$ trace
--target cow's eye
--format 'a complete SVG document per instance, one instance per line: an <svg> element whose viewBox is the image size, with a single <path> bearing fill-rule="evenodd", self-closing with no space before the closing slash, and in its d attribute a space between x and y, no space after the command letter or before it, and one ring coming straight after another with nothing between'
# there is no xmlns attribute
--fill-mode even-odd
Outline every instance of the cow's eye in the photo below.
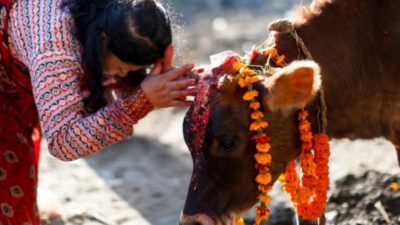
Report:
<svg viewBox="0 0 400 225"><path fill-rule="evenodd" d="M220 145L223 149L227 151L231 151L235 145L236 141L234 137L232 136L225 135L221 137L220 141Z"/></svg>

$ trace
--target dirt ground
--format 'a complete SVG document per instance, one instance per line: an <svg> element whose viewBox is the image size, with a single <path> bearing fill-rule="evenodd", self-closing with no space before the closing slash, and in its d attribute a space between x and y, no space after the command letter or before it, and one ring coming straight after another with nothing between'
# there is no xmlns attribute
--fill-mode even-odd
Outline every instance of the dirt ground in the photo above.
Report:
<svg viewBox="0 0 400 225"><path fill-rule="evenodd" d="M51 222L52 225L176 225L184 202L193 164L182 138L182 122L186 108L159 110L151 113L135 127L135 135L130 139L112 146L100 153L88 158L67 163L59 161L48 155L45 142L41 143L43 147L40 173L39 198L54 199L62 215L61 219ZM400 184L400 173L394 148L391 144L381 139L368 141L333 140L330 167L332 183L329 193L331 197L327 212L328 224L358 224L362 225L377 224L400 224L400 192L391 192L389 183L396 182ZM230 10L223 12L211 12L207 14L195 14L186 20L181 19L175 40L178 52L177 63L182 63L183 59L199 63L208 63L208 55L224 50L231 49L241 53L250 49L252 45L262 42L267 36L266 27L272 19L282 17L285 12L263 14L255 13L247 8L236 10ZM277 184L273 192L272 215L270 224L291 224L293 215L287 197ZM245 218L247 222L253 220L251 212ZM44 219L43 225L51 224Z"/></svg>

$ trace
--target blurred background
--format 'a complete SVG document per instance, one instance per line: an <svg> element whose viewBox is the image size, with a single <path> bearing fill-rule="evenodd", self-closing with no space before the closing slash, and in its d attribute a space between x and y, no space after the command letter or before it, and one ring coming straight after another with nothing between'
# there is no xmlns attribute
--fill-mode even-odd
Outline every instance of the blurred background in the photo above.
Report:
<svg viewBox="0 0 400 225"><path fill-rule="evenodd" d="M43 149L40 174L39 197L41 202L46 201L57 202L52 206L61 212L62 218L51 223L53 225L76 225L80 224L91 225L149 225L177 225L180 213L183 207L192 167L191 158L182 138L182 121L187 108L159 110L152 112L135 127L135 135L130 139L115 145L92 157L67 163L61 162L48 155L45 142L42 143ZM172 0L163 2L171 13L174 23L174 43L176 50L175 63L179 65L189 61L200 65L209 63L209 56L224 50L230 49L242 55L254 46L263 42L268 36L267 28L269 23L275 19L291 16L293 7L298 4L306 4L310 1L286 0ZM345 140L332 142L331 174L333 181L343 178L350 173L360 174L371 168L375 170L391 174L399 174L394 148L386 141L380 139L366 142L360 141L352 142ZM279 208L288 205L286 195L277 187L273 194L273 207ZM271 224L287 224L272 221L291 221L291 217L282 220L280 213L272 213ZM251 212L245 217L251 221L252 216ZM45 219L42 224L51 224ZM337 215L330 213L331 217Z"/></svg>
<svg viewBox="0 0 400 225"><path fill-rule="evenodd" d="M178 60L186 60L193 61L197 63L209 63L209 56L216 53L224 50L231 49L239 53L243 53L248 51L255 45L259 44L268 37L267 31L268 23L274 19L291 16L291 10L295 4L304 3L309 2L305 0L223 0L169 0L170 11L173 12L176 30L175 43L179 51Z"/></svg>

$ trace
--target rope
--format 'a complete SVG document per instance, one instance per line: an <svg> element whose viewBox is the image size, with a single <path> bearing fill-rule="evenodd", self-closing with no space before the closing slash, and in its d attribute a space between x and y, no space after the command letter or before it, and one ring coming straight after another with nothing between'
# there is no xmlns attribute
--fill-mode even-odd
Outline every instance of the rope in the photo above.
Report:
<svg viewBox="0 0 400 225"><path fill-rule="evenodd" d="M294 38L296 42L300 47L307 59L312 60L313 60L312 54L311 53L300 36L298 35L294 26L291 22L285 19L281 19L273 22L269 25L269 31L275 31L281 33L288 33ZM327 118L327 107L325 99L325 93L323 88L322 85L319 91L319 106L320 106L318 114L318 123L319 123L318 127L320 132L325 133L326 133L326 128L328 123Z"/></svg>

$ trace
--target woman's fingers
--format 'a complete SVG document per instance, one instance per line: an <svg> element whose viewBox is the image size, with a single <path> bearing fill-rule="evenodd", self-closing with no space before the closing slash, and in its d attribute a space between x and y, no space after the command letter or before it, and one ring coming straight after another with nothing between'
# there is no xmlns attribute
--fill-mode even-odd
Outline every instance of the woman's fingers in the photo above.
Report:
<svg viewBox="0 0 400 225"><path fill-rule="evenodd" d="M176 107L180 107L189 106L193 103L191 101L177 100L173 100L170 104L170 106Z"/></svg>
<svg viewBox="0 0 400 225"><path fill-rule="evenodd" d="M166 73L165 74L167 80L170 81L176 80L181 77L185 75L189 72L191 71L194 66L194 64L186 64L176 69L170 71Z"/></svg>
<svg viewBox="0 0 400 225"><path fill-rule="evenodd" d="M163 72L163 62L157 62L153 70L152 75L146 77L141 84L141 87L151 104L157 108L161 108L175 106L186 106L191 104L187 97L191 98L196 95L197 91L196 86L196 79L183 77L195 66L192 64L187 64L176 69L171 66L171 70L167 72Z"/></svg>
<svg viewBox="0 0 400 225"><path fill-rule="evenodd" d="M195 79L180 79L182 80L170 81L169 85L170 89L170 90L174 91L175 90L179 90L184 89L188 87L193 86L195 85L196 81Z"/></svg>
<svg viewBox="0 0 400 225"><path fill-rule="evenodd" d="M190 96L194 96L196 94L197 90L196 89L192 89L186 88L188 89L180 90L172 91L170 92L170 96L173 100L174 99L186 100L186 97Z"/></svg>

